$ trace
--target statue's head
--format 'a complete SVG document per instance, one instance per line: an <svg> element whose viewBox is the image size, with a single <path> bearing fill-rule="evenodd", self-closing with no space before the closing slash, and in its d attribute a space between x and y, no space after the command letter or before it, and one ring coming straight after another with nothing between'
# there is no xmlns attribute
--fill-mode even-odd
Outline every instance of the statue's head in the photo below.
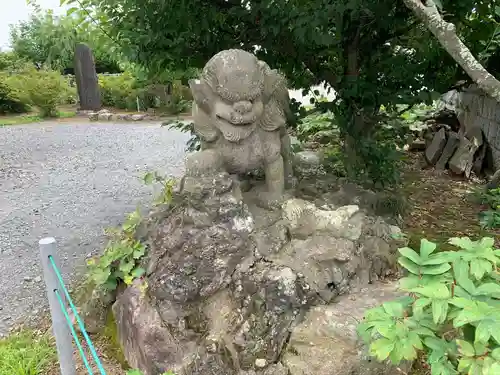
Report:
<svg viewBox="0 0 500 375"><path fill-rule="evenodd" d="M220 52L210 59L203 69L200 79L190 81L190 85L197 107L208 115L212 124L222 132L227 139L234 140L244 138L254 130L256 126L262 123L266 108L273 91L273 80L276 81L277 74L269 74L272 72L266 64L259 60L252 54L242 50L231 49Z"/></svg>

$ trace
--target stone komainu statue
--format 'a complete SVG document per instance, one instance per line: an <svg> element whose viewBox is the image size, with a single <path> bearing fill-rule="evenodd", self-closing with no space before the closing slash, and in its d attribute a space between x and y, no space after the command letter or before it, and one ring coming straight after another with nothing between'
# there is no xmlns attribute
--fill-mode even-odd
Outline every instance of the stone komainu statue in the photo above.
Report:
<svg viewBox="0 0 500 375"><path fill-rule="evenodd" d="M285 127L291 115L288 91L285 78L251 53L242 50L233 49L221 51L211 58L203 69L200 79L189 81L194 100L193 106L194 130L201 140L201 151L190 155L186 163L187 174L193 176L212 172L225 171L231 174L242 174L262 167L265 173L267 189L264 195L272 199L278 199L283 193L286 185L291 184L292 173L290 140Z"/></svg>

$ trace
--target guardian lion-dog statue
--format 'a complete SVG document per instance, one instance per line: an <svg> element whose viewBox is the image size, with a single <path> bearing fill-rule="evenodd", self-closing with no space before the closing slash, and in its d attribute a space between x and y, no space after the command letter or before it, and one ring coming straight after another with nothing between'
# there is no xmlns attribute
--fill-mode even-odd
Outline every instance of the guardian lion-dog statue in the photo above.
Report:
<svg viewBox="0 0 500 375"><path fill-rule="evenodd" d="M261 168L265 171L266 190L259 193L259 198L268 205L280 201L286 187L292 184L292 160L290 139L286 130L286 124L291 115L288 91L285 78L251 53L236 49L222 51L213 56L204 67L200 78L189 82L194 100L193 107L194 131L201 139L201 151L189 155L186 162L186 175L194 176L225 171L233 175L240 175Z"/></svg>

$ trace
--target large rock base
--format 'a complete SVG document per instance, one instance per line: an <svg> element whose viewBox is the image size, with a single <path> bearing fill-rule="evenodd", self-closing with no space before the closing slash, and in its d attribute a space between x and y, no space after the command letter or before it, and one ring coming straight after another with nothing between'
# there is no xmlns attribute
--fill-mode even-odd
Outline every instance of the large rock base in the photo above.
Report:
<svg viewBox="0 0 500 375"><path fill-rule="evenodd" d="M392 238L400 230L378 217L369 216L356 205L318 208L313 202L296 198L286 201L281 209L273 212L264 210L245 198L234 178L225 173L214 176L185 177L175 200L178 204L167 212L151 214L147 238L150 248L144 266L147 270L146 279L131 286L118 296L113 308L124 353L130 364L148 375L159 375L170 369L177 375L349 375L367 374L384 367L378 367L368 361L354 331L356 319L360 319L365 309L386 301L396 295L392 284L371 284L396 275L396 244Z"/></svg>

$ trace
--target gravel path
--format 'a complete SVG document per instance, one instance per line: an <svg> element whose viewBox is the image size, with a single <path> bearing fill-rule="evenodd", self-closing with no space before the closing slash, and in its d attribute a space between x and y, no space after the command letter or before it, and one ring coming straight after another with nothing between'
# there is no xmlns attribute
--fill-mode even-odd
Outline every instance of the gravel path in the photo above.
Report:
<svg viewBox="0 0 500 375"><path fill-rule="evenodd" d="M159 127L159 123L116 124L104 123L88 123L82 119L64 123L50 122L38 124L0 128L0 335L6 333L12 324L29 320L47 309L47 304L38 256L38 240L45 236L53 236L58 240L63 275L68 284L77 276L76 268L84 263L86 256L101 250L104 242L103 229L117 225L123 220L125 214L134 210L138 204L148 205L152 198L151 188L144 185L140 179L147 171L156 170L168 175L182 174L185 143L189 135Z"/></svg>

